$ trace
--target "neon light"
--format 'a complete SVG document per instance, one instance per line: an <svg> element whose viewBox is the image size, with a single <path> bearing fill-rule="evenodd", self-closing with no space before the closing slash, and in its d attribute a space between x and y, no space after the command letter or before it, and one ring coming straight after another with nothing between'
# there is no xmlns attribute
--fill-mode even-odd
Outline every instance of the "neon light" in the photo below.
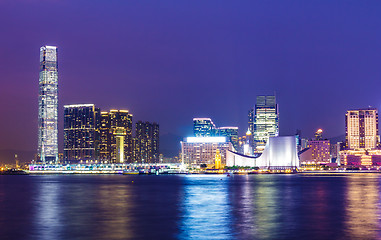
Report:
<svg viewBox="0 0 381 240"><path fill-rule="evenodd" d="M224 143L226 142L226 138L224 137L187 137L187 142L190 143Z"/></svg>

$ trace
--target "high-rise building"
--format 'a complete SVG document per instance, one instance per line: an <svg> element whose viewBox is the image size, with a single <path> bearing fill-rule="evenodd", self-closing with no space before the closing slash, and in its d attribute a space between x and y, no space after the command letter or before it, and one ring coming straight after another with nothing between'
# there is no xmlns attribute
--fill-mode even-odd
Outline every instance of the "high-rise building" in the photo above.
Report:
<svg viewBox="0 0 381 240"><path fill-rule="evenodd" d="M100 112L99 108L96 108L94 104L79 104L75 105L64 105L64 161L84 161L89 160L91 161L98 160L99 154L99 136L100 116Z"/></svg>
<svg viewBox="0 0 381 240"><path fill-rule="evenodd" d="M193 118L194 132L194 136L197 137L208 137L215 136L216 134L216 127L215 125L210 118Z"/></svg>
<svg viewBox="0 0 381 240"><path fill-rule="evenodd" d="M255 152L261 152L263 151L267 141L268 141L269 137L275 137L279 135L279 119L278 106L276 103L276 96L257 96L257 101L255 107L252 111L254 114L254 120L252 120L252 113L249 112L249 130L253 128L253 136L255 148Z"/></svg>
<svg viewBox="0 0 381 240"><path fill-rule="evenodd" d="M239 147L238 142L238 127L221 127L217 129L217 134L218 136L222 136L226 137L227 141L229 141L231 142L233 146L235 151L238 151Z"/></svg>
<svg viewBox="0 0 381 240"><path fill-rule="evenodd" d="M99 133L100 131L99 158L101 161L118 162L133 162L133 150L132 127L132 114L130 114L128 110L110 110L110 112L101 112ZM124 153L121 153L121 148Z"/></svg>
<svg viewBox="0 0 381 240"><path fill-rule="evenodd" d="M378 144L378 114L377 109L360 109L358 110L351 110L347 111L346 116L346 147L348 150L363 149L375 149Z"/></svg>
<svg viewBox="0 0 381 240"><path fill-rule="evenodd" d="M363 166L367 167L372 166L381 166L381 150L377 148L379 143L378 128L378 111L374 108L367 108L369 109L349 110L346 114L346 136L345 149L340 151L339 156L340 165L355 167Z"/></svg>
<svg viewBox="0 0 381 240"><path fill-rule="evenodd" d="M39 101L38 124L38 152L40 160L45 163L56 163L58 160L58 75L57 52L57 47L53 46L44 46L40 48L40 61L39 84Z"/></svg>
<svg viewBox="0 0 381 240"><path fill-rule="evenodd" d="M248 126L249 126L248 128L251 133L255 132L254 131L255 114L255 109L253 108L249 110L248 115Z"/></svg>
<svg viewBox="0 0 381 240"><path fill-rule="evenodd" d="M125 130L124 143L124 154L125 162L131 162L133 157L132 122L132 114L130 114L128 110L110 110L109 116L110 126L110 153L112 162L116 162L118 154L117 151L117 138L118 132L121 132L121 128Z"/></svg>
<svg viewBox="0 0 381 240"><path fill-rule="evenodd" d="M134 160L138 162L151 163L155 163L159 162L159 126L157 123L153 123L138 121L136 124L136 130L135 132L136 136L134 140Z"/></svg>
<svg viewBox="0 0 381 240"><path fill-rule="evenodd" d="M99 160L104 161L111 161L111 148L110 144L111 140L110 127L110 116L109 112L101 112L100 123L99 132L100 136L99 151Z"/></svg>

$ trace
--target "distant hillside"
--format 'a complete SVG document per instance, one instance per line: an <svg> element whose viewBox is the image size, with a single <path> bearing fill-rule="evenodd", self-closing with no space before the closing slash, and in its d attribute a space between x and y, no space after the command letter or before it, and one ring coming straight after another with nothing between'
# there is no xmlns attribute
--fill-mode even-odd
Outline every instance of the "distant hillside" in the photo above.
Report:
<svg viewBox="0 0 381 240"><path fill-rule="evenodd" d="M15 163L15 154L19 155L18 156L18 160L21 162L19 163L25 163L29 162L34 158L35 152L35 151L18 150L10 149L3 149L5 150L0 150L0 164L10 164Z"/></svg>
<svg viewBox="0 0 381 240"><path fill-rule="evenodd" d="M338 136L327 139L330 140L331 145L332 144L336 144L338 142L344 142L345 140L345 134Z"/></svg>
<svg viewBox="0 0 381 240"><path fill-rule="evenodd" d="M180 150L180 141L184 140L183 139L183 137L168 133L169 134L160 135L160 151L164 156L165 157L173 157L178 155Z"/></svg>

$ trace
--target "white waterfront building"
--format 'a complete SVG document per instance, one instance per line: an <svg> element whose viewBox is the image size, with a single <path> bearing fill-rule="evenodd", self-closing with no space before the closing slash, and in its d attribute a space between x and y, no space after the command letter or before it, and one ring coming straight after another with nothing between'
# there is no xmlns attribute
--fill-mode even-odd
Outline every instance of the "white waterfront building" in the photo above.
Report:
<svg viewBox="0 0 381 240"><path fill-rule="evenodd" d="M231 151L227 151L226 158L226 165L230 167L236 166L239 167L258 167L262 169L294 169L299 167L299 160L297 152L296 141L295 136L284 136L280 137L270 137L268 142L267 142L262 154L258 157L248 156Z"/></svg>

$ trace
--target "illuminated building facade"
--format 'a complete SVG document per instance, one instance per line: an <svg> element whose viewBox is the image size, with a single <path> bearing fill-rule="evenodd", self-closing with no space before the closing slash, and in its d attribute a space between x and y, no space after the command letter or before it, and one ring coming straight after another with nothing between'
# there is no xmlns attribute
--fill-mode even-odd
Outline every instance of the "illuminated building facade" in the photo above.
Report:
<svg viewBox="0 0 381 240"><path fill-rule="evenodd" d="M124 163L125 158L124 155L124 149L126 132L125 128L121 127L117 127L116 129L115 127L113 134L116 140L116 147L115 151L116 159L115 163Z"/></svg>
<svg viewBox="0 0 381 240"><path fill-rule="evenodd" d="M101 112L99 133L100 131L100 142L99 146L100 158L101 161L114 162L133 162L133 150L132 127L132 114L130 114L128 110L111 110L108 112ZM122 148L123 153L119 152ZM123 146L120 145L123 143ZM122 161L121 156L123 159Z"/></svg>
<svg viewBox="0 0 381 240"><path fill-rule="evenodd" d="M357 167L362 166L366 167L373 166L381 166L381 150L377 148L379 143L378 134L378 113L377 109L371 108L367 109L349 110L346 114L346 140L345 147L346 149L339 152L340 164L347 166L355 166Z"/></svg>
<svg viewBox="0 0 381 240"><path fill-rule="evenodd" d="M252 111L254 114L254 120L250 120L252 119L250 112L249 113L249 130L253 128L253 135L255 150L255 152L261 152L263 151L267 141L268 141L269 137L277 137L279 134L279 119L278 106L276 103L276 96L257 96L257 101L255 107Z"/></svg>
<svg viewBox="0 0 381 240"><path fill-rule="evenodd" d="M91 161L98 160L99 154L99 136L100 114L99 108L96 108L94 104L79 104L75 105L64 105L64 161L84 161L89 160Z"/></svg>
<svg viewBox="0 0 381 240"><path fill-rule="evenodd" d="M255 114L255 108L253 108L249 110L248 116L249 122L248 120L248 124L249 128L248 126L249 131L253 133L254 131Z"/></svg>
<svg viewBox="0 0 381 240"><path fill-rule="evenodd" d="M318 129L315 133L315 139L313 140L309 140L308 143L307 148L302 150L299 154L300 158L300 162L301 166L310 168L321 167L321 165L326 165L331 163L331 145L329 140L322 140L323 138L323 131L322 129Z"/></svg>
<svg viewBox="0 0 381 240"><path fill-rule="evenodd" d="M134 160L138 162L151 163L158 163L160 159L159 160L160 155L159 148L159 124L139 121L136 123L136 127L134 143Z"/></svg>
<svg viewBox="0 0 381 240"><path fill-rule="evenodd" d="M216 127L215 125L210 118L194 118L193 120L194 132L194 136L199 137L211 137L216 135Z"/></svg>
<svg viewBox="0 0 381 240"><path fill-rule="evenodd" d="M215 161L215 169L221 169L221 155L219 149L216 150Z"/></svg>
<svg viewBox="0 0 381 240"><path fill-rule="evenodd" d="M39 101L38 124L38 152L40 160L45 163L56 163L58 160L58 73L57 50L56 46L44 46L40 48L40 61L39 84Z"/></svg>
<svg viewBox="0 0 381 240"><path fill-rule="evenodd" d="M330 149L330 144L329 140L312 140L308 142L308 147L311 148L311 160L317 164L325 163L329 163L331 162Z"/></svg>
<svg viewBox="0 0 381 240"><path fill-rule="evenodd" d="M101 112L100 123L99 132L100 136L99 151L99 160L104 161L111 161L111 149L110 142L111 144L110 124L110 116L109 112Z"/></svg>
<svg viewBox="0 0 381 240"><path fill-rule="evenodd" d="M216 155L218 150L221 157L221 166L226 166L226 154L228 150L232 150L232 146L231 142L227 141L225 137L188 137L185 141L181 141L181 146L182 160L184 164L193 165L207 164L214 168Z"/></svg>
<svg viewBox="0 0 381 240"><path fill-rule="evenodd" d="M266 146L260 156L248 156L234 152L228 151L226 156L227 160L226 165L230 167L236 166L239 167L258 167L262 169L275 169L280 170L291 169L295 169L299 167L299 160L297 152L296 140L295 136L283 136L281 137L270 137L266 144Z"/></svg>
<svg viewBox="0 0 381 240"><path fill-rule="evenodd" d="M130 114L128 110L110 110L109 114L110 128L109 135L110 133L109 140L109 147L110 157L112 162L117 162L118 154L117 149L118 151L117 144L117 134L122 128L125 132L124 141L124 160L122 161L129 162L133 162L133 151L132 128L132 114Z"/></svg>
<svg viewBox="0 0 381 240"><path fill-rule="evenodd" d="M346 148L351 150L360 149L375 149L378 144L378 114L377 109L361 109L359 110L351 110L347 111L346 116Z"/></svg>

